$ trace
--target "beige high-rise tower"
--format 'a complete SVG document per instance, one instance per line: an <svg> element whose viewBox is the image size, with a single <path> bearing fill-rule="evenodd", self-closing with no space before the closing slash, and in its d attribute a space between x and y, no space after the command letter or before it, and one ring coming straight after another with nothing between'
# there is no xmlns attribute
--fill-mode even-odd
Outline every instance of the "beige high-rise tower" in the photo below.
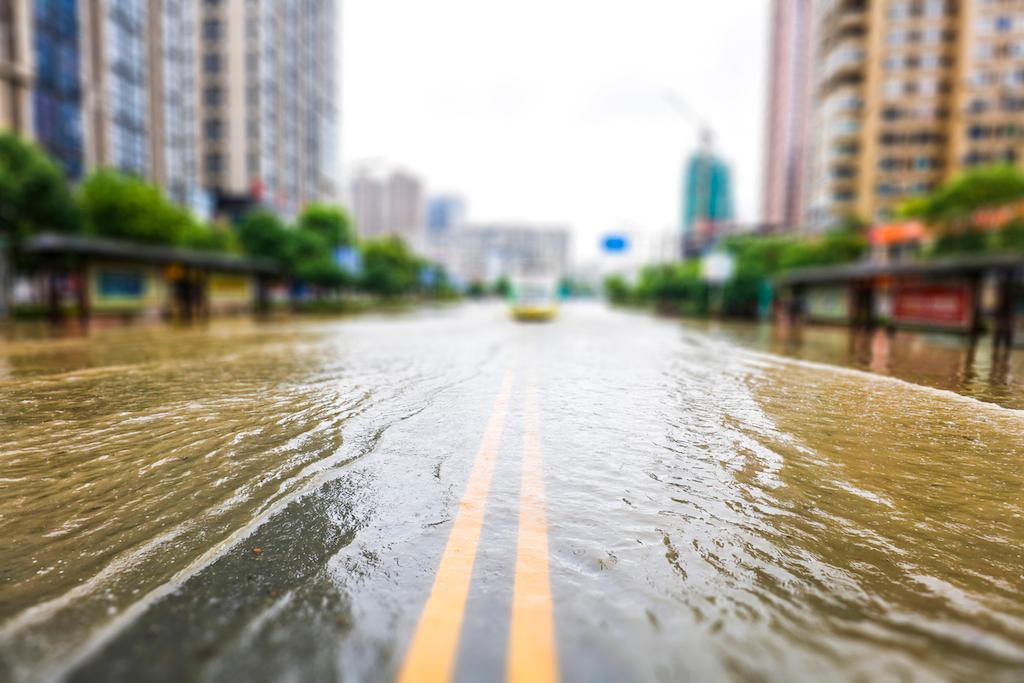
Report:
<svg viewBox="0 0 1024 683"><path fill-rule="evenodd" d="M896 206L907 198L930 191L965 168L988 163L1022 161L1021 121L1024 117L1024 0L818 0L815 19L815 58L817 66L806 202L808 223L822 228L852 214L872 221L890 218Z"/></svg>
<svg viewBox="0 0 1024 683"><path fill-rule="evenodd" d="M33 53L31 41L30 20L31 3L27 0L4 0L0 5L0 130L12 130L26 135L31 133L31 117L30 100L33 71Z"/></svg>
<svg viewBox="0 0 1024 683"><path fill-rule="evenodd" d="M216 193L220 208L229 213L240 213L255 205L264 205L291 217L312 201L337 201L339 192L336 174L338 109L336 91L337 0L225 0L201 3L199 23L199 72L201 157L200 163L203 186Z"/></svg>

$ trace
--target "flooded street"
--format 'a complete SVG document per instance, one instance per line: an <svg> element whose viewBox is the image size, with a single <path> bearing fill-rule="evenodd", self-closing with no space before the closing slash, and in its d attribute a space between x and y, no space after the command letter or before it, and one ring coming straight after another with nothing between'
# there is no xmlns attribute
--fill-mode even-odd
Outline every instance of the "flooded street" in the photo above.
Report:
<svg viewBox="0 0 1024 683"><path fill-rule="evenodd" d="M880 335L851 342L845 330L807 330L798 345L754 325L686 323L586 304L567 306L553 325L516 325L502 306L487 304L338 320L218 321L205 328L128 327L94 332L89 338L24 338L0 343L0 681L390 680L417 667L414 643L449 662L456 681L500 680L518 661L519 628L542 634L550 618L552 647L540 651L564 680L635 681L1020 680L1024 678L1024 351L994 360L986 346L969 353L948 339ZM458 643L437 635L450 616Z"/></svg>

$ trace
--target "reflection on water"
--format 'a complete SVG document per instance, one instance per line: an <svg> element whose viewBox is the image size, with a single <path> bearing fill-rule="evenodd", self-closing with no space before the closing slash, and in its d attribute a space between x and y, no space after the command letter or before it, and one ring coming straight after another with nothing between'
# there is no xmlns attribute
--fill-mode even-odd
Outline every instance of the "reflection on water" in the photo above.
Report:
<svg viewBox="0 0 1024 683"><path fill-rule="evenodd" d="M383 317L352 324L307 321L267 325L231 320L200 328L141 325L55 339L29 333L0 346L6 376L0 376L0 555L4 558L0 580L0 681L22 674L55 660L88 638L98 624L113 621L153 591L158 593L220 553L217 547L322 479L325 471L340 467L371 450L379 431L421 405L433 393L475 369L474 353L463 353L456 368L454 350L434 348L430 364L416 363L403 337ZM442 317L408 317L398 324L439 339L438 328L460 329ZM375 421L362 419L371 410Z"/></svg>
<svg viewBox="0 0 1024 683"><path fill-rule="evenodd" d="M592 306L567 307L556 324L518 327L499 308L468 306L446 312L272 325L227 321L196 329L129 328L58 340L26 338L0 346L0 557L0 680L28 681L69 669L72 680L387 680L395 671L428 590L500 379L509 368L515 379L469 603L459 680L501 678L517 529L525 376L536 373L560 666L566 680L1021 680L1024 676L1024 415L1020 352L996 360L984 344L968 354L956 339L906 334L851 337L841 330L807 328L798 343L755 325L682 323Z"/></svg>
<svg viewBox="0 0 1024 683"><path fill-rule="evenodd" d="M1024 408L1024 348L993 347L991 336L981 336L972 343L967 336L948 333L930 333L904 330L888 331L882 328L871 330L853 330L842 327L809 325L787 329L772 325L735 322L700 322L686 321L685 325L717 334L746 346L816 362L847 366L896 377L915 383L946 389L1009 407Z"/></svg>
<svg viewBox="0 0 1024 683"><path fill-rule="evenodd" d="M1024 465L1024 414L895 380L737 348L727 339L760 331L739 326L711 336L676 321L654 324L634 315L618 326L596 313L575 338L548 351L545 376L557 390L547 401L547 450L565 454L551 463L551 488L564 492L551 503L556 552L555 593L562 584L562 645L588 676L609 680L609 657L620 678L719 680L1018 680L1024 672ZM841 335L805 338L816 362L843 353ZM594 367L602 368L601 382L588 382ZM919 358L928 351L922 346L906 354Z"/></svg>

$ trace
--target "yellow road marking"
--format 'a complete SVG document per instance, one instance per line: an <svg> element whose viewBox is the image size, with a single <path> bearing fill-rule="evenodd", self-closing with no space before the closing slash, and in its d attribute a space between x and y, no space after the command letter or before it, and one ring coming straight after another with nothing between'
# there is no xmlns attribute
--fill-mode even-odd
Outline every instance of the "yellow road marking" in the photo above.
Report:
<svg viewBox="0 0 1024 683"><path fill-rule="evenodd" d="M553 683L559 680L548 562L548 547L544 492L542 453L540 447L535 381L531 373L527 388L518 539L511 625L507 665L507 680L511 683Z"/></svg>
<svg viewBox="0 0 1024 683"><path fill-rule="evenodd" d="M437 571L431 593L425 606L398 678L399 683L441 683L451 680L474 562L484 518L486 503L503 429L512 382L512 372L507 370L487 424L447 545Z"/></svg>

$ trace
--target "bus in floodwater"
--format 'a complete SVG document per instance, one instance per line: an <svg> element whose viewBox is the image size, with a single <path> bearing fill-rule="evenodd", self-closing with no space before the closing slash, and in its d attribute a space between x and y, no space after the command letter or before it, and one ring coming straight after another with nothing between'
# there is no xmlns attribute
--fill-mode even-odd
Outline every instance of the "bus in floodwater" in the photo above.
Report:
<svg viewBox="0 0 1024 683"><path fill-rule="evenodd" d="M512 283L509 299L512 314L515 319L522 322L544 322L551 321L556 315L558 311L558 302L557 283L554 278L546 277L526 277L515 279Z"/></svg>

